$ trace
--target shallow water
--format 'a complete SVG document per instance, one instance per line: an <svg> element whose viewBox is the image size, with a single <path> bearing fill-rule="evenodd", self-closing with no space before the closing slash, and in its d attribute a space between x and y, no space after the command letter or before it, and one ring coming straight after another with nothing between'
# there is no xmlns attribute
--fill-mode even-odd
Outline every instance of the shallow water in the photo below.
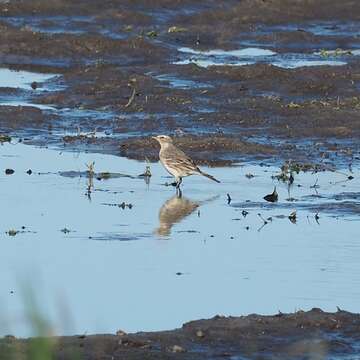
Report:
<svg viewBox="0 0 360 360"><path fill-rule="evenodd" d="M177 65L195 64L201 67L218 66L242 66L260 63L264 63L283 68L298 68L312 66L339 66L346 65L349 57L359 55L359 50L349 50L349 55L345 52L341 56L337 54L335 50L329 50L326 57L319 52L315 52L311 54L303 53L286 53L278 54L271 50L252 47L229 51L218 49L206 51L200 51L189 48L179 48L180 59L173 63Z"/></svg>
<svg viewBox="0 0 360 360"><path fill-rule="evenodd" d="M41 110L51 110L55 111L56 109L55 107L47 105L33 103L29 101L25 101L11 100L0 98L0 105L3 106L19 106L24 107L28 106L29 107L33 107L37 108Z"/></svg>
<svg viewBox="0 0 360 360"><path fill-rule="evenodd" d="M0 68L0 88L7 88L24 90L22 94L12 95L14 94L4 95L0 96L0 106L29 106L38 108L42 110L56 110L55 107L47 105L34 103L30 98L33 95L39 92L48 91L53 91L63 89L63 86L54 82L59 78L60 74L45 74L26 71L17 71L4 68ZM38 83L36 89L32 89L31 84L34 82Z"/></svg>
<svg viewBox="0 0 360 360"><path fill-rule="evenodd" d="M309 32L319 36L335 36L356 37L360 35L360 26L359 22L345 21L347 22L333 21L317 21L316 23L310 22L306 22L298 24L292 24L269 26L260 26L257 30L257 32L262 33L271 33L281 31L285 32L292 31L298 31L300 30Z"/></svg>
<svg viewBox="0 0 360 360"><path fill-rule="evenodd" d="M194 89L209 88L214 86L212 85L207 83L201 82L197 82L192 80L186 79L182 79L178 78L176 74L163 74L157 75L153 73L149 73L146 75L150 75L152 76L163 83L173 88L180 89L191 89L196 88Z"/></svg>
<svg viewBox="0 0 360 360"><path fill-rule="evenodd" d="M61 34L84 35L90 33L96 33L103 36L115 39L123 39L129 36L129 32L123 30L125 24L113 23L112 21L96 22L93 16L38 16L33 16L9 17L4 17L3 20L12 25L18 27L29 29L36 32L51 34Z"/></svg>
<svg viewBox="0 0 360 360"><path fill-rule="evenodd" d="M58 74L44 74L25 71L18 71L12 70L5 68L0 68L0 87L4 88L8 87L9 88L17 88L27 90L32 90L31 86L32 82L43 83L60 75ZM42 91L49 90L52 88L45 86L41 87L37 87L37 91Z"/></svg>
<svg viewBox="0 0 360 360"><path fill-rule="evenodd" d="M120 328L127 331L171 329L186 321L220 314L275 313L317 307L333 311L337 307L359 312L359 269L360 245L358 241L360 195L359 171L352 174L354 180L346 181L348 173L327 172L295 175L295 182L289 193L287 186L270 178L279 171L272 167L250 165L227 168L204 169L221 180L221 185L196 176L184 180L183 198L176 198L174 188L163 185L171 180L159 164L151 164L152 176L149 183L139 176L147 164L107 155L63 152L13 143L0 146L0 189L2 221L0 227L0 302L2 310L0 317L0 335L11 333L20 336L31 335L33 331L24 317L25 288L31 287L45 316L59 334L114 332ZM273 190L275 184L279 193L279 203L268 204L261 198ZM86 172L86 165L95 160L95 174L91 183ZM297 209L297 221L293 224L287 216ZM5 175L5 168L15 169L14 175ZM21 231L14 236L7 234L12 229ZM232 201L228 205L226 193L231 195ZM255 175L250 180L245 174ZM31 176L25 172L32 168ZM319 220L314 218L319 211Z"/></svg>

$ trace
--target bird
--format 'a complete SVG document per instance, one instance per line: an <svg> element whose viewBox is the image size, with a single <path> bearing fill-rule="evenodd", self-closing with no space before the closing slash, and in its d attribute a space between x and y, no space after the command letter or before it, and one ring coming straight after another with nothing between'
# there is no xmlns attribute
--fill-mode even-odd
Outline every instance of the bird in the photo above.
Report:
<svg viewBox="0 0 360 360"><path fill-rule="evenodd" d="M170 174L175 177L175 185L178 190L182 182L182 178L187 176L194 175L201 175L210 179L218 183L221 182L214 177L204 172L197 166L195 162L180 149L174 145L171 137L166 135L160 135L152 137L152 138L159 142L160 146L159 158L161 163Z"/></svg>

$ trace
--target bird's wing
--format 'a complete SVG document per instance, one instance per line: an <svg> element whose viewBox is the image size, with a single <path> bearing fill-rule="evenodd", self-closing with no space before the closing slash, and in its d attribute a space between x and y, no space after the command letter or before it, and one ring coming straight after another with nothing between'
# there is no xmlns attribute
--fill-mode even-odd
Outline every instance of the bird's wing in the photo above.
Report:
<svg viewBox="0 0 360 360"><path fill-rule="evenodd" d="M162 156L165 161L172 167L180 167L185 168L192 171L198 171L198 168L195 162L181 150L175 146L171 146Z"/></svg>

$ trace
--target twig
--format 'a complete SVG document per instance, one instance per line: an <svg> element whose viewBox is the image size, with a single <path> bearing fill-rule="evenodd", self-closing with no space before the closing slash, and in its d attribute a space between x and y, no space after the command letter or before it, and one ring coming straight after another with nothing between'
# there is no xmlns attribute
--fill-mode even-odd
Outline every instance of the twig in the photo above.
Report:
<svg viewBox="0 0 360 360"><path fill-rule="evenodd" d="M318 178L317 178L314 184L315 185L310 186L310 188L316 189L320 187L318 184Z"/></svg>
<svg viewBox="0 0 360 360"><path fill-rule="evenodd" d="M127 104L123 107L127 108L131 105L135 97L136 93L136 89L134 86L133 91L129 99Z"/></svg>
<svg viewBox="0 0 360 360"><path fill-rule="evenodd" d="M227 204L230 205L230 204L232 200L232 199L228 193L227 196Z"/></svg>

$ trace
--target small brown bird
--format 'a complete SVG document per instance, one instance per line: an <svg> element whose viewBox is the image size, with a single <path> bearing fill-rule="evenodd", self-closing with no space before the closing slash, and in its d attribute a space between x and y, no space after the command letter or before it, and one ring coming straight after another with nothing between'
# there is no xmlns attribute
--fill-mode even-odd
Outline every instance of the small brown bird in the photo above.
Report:
<svg viewBox="0 0 360 360"><path fill-rule="evenodd" d="M189 157L181 150L174 145L171 137L164 135L160 135L152 138L159 142L161 147L159 154L160 161L165 168L169 173L175 177L176 188L179 189L183 177L189 176L195 174L204 176L218 183L221 182L213 177L213 176L206 173L202 172L192 159Z"/></svg>

